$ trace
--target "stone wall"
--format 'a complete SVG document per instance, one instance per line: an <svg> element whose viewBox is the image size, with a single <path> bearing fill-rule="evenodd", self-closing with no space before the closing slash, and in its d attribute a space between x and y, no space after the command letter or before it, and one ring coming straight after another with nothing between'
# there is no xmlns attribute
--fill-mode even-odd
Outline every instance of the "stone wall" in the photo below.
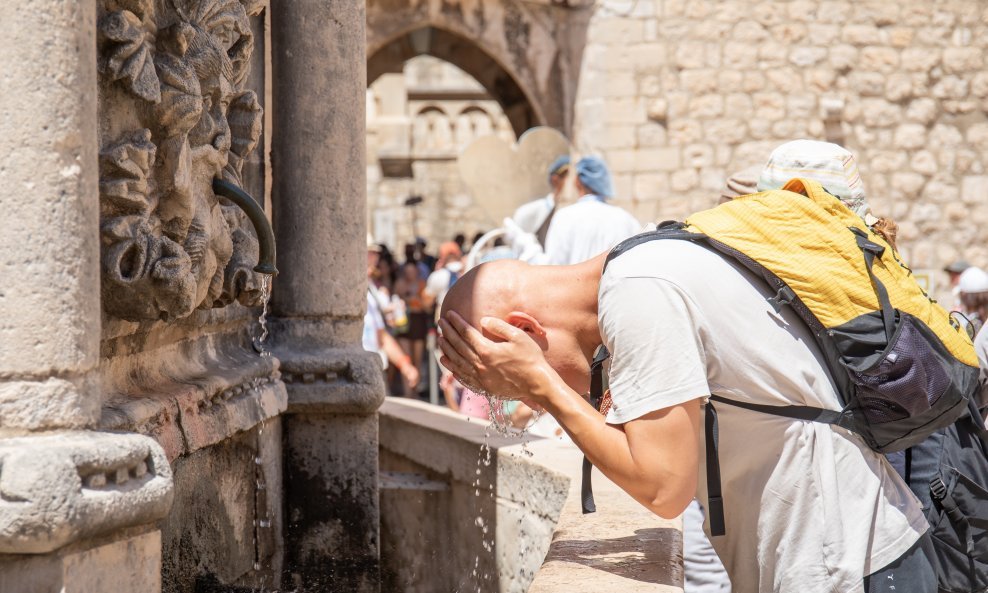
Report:
<svg viewBox="0 0 988 593"><path fill-rule="evenodd" d="M980 265L988 264L988 78L984 69L988 35L988 7L976 0L918 0L909 2L649 0L606 0L598 4L589 28L576 101L575 140L579 151L602 153L615 171L618 202L644 220L679 218L715 204L726 176L742 168L764 162L772 148L785 141L802 137L827 139L844 144L857 155L873 210L900 222L900 247L913 268L939 268L960 256Z"/></svg>

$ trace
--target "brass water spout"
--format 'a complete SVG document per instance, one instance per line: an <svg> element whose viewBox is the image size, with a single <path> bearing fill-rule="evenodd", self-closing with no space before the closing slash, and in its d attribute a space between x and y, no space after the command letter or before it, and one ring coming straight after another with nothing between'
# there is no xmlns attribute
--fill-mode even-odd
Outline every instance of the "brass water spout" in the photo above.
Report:
<svg viewBox="0 0 988 593"><path fill-rule="evenodd" d="M278 273L275 265L276 261L276 251L274 234L271 226L263 210L257 201L237 186L225 180L218 178L213 178L212 187L214 193L231 201L243 210L251 221L259 242L259 255L258 264L252 269L256 272L273 276Z"/></svg>

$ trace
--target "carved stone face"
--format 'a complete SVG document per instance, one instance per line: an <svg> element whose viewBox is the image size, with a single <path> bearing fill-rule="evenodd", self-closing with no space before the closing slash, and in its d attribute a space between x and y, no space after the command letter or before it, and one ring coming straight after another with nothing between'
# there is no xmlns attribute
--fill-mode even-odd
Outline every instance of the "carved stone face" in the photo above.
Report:
<svg viewBox="0 0 988 593"><path fill-rule="evenodd" d="M197 308L224 306L237 300L246 305L258 304L260 280L251 269L257 258L257 242L241 211L212 194L212 180L220 176L239 185L243 162L255 148L261 132L261 110L255 92L244 89L253 43L246 5L255 13L264 7L255 0L174 0L157 4L150 0L104 0L100 20L100 65L105 93L115 100L134 103L133 109L101 110L113 114L135 114L133 131L114 138L102 138L100 175L103 282L102 289L104 308L111 315L134 321L182 318ZM103 129L121 129L117 121L104 125Z"/></svg>

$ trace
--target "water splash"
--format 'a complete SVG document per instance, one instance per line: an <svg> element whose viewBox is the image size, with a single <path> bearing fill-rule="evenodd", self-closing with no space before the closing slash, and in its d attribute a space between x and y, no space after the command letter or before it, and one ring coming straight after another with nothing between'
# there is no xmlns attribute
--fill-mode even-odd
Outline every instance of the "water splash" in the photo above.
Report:
<svg viewBox="0 0 988 593"><path fill-rule="evenodd" d="M261 296L263 304L262 311L258 319L260 328L260 334L252 337L253 348L263 357L270 357L271 353L266 347L265 343L269 336L269 332L267 323L267 319L269 312L269 305L271 293L271 276L267 274L261 274Z"/></svg>

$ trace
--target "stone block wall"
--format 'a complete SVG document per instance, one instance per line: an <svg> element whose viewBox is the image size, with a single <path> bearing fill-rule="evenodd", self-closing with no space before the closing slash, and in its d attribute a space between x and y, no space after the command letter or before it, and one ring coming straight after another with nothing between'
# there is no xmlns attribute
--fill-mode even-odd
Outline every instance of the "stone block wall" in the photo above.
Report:
<svg viewBox="0 0 988 593"><path fill-rule="evenodd" d="M988 264L988 77L985 67L988 44L988 6L976 0L850 1L792 0L606 0L597 4L589 27L576 100L575 140L579 151L603 154L613 168L619 202L643 220L679 218L715 204L726 177L745 167L763 163L776 145L795 138L827 139L844 144L856 154L874 212L898 220L903 254L913 268L939 268L960 256L982 266Z"/></svg>

